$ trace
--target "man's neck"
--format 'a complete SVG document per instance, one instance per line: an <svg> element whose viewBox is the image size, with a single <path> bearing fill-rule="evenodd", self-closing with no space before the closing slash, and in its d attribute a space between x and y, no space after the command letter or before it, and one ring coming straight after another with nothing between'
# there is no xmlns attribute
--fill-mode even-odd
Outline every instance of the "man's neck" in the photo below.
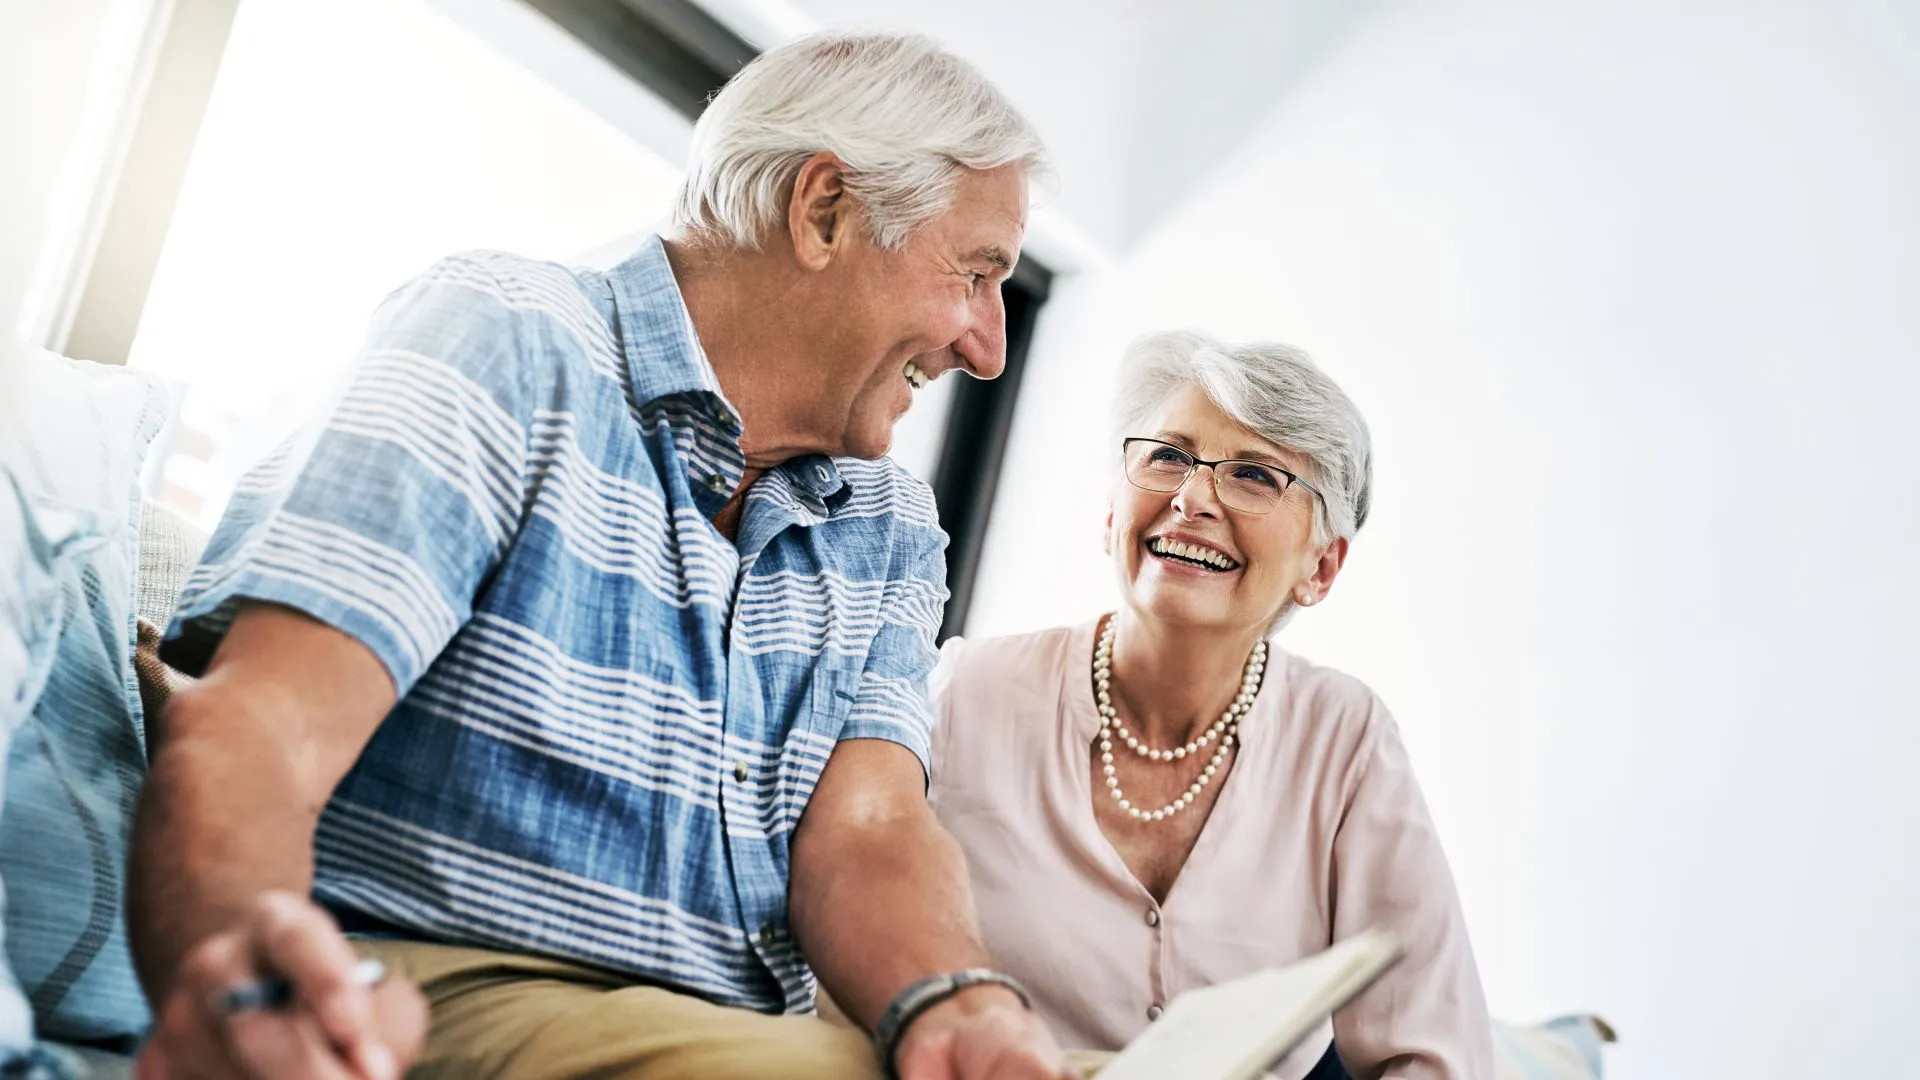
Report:
<svg viewBox="0 0 1920 1080"><path fill-rule="evenodd" d="M739 529L743 516L744 507L747 495L755 483L765 472L761 469L749 467L744 473L739 486L727 501L710 519L715 528L730 542L737 543Z"/></svg>
<svg viewBox="0 0 1920 1080"><path fill-rule="evenodd" d="M797 302L798 272L781 264L776 253L730 250L670 238L663 244L700 344L712 366L723 394L740 415L743 429L741 443L750 467L763 471L793 457L820 451L824 441L820 433L807 430L806 419L818 387L808 383L803 374L813 366L796 343L812 340L812 328L804 324L806 305Z"/></svg>

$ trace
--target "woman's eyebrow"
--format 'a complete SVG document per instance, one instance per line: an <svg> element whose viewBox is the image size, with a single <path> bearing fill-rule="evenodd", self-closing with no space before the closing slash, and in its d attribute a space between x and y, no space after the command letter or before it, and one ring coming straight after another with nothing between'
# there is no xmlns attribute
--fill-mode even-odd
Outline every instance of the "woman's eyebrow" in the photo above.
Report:
<svg viewBox="0 0 1920 1080"><path fill-rule="evenodd" d="M1289 470L1293 468L1285 461L1272 453L1257 448L1244 450L1231 455L1227 460L1244 460ZM1171 443L1192 451L1197 445L1189 436L1177 431L1163 430L1155 433L1152 437L1160 441Z"/></svg>
<svg viewBox="0 0 1920 1080"><path fill-rule="evenodd" d="M1290 468L1287 463L1275 455L1259 449L1243 450L1233 457L1238 460L1246 460L1285 469Z"/></svg>

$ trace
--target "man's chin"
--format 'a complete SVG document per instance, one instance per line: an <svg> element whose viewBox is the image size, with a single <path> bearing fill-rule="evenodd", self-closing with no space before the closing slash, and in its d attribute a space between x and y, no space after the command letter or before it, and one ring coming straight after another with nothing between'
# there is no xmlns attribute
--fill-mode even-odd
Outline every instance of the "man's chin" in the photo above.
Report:
<svg viewBox="0 0 1920 1080"><path fill-rule="evenodd" d="M887 456L891 450L893 442L890 434L886 437L851 444L845 451L845 456L865 460L878 460Z"/></svg>
<svg viewBox="0 0 1920 1080"><path fill-rule="evenodd" d="M894 432L891 424L883 426L875 425L869 428L848 430L843 446L835 455L867 460L877 460L886 456L891 450L894 443Z"/></svg>

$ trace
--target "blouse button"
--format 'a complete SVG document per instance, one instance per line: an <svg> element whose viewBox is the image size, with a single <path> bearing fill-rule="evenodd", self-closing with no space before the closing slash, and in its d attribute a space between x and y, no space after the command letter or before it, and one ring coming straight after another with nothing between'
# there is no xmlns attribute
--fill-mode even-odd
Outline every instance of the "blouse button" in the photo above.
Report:
<svg viewBox="0 0 1920 1080"><path fill-rule="evenodd" d="M1146 924L1150 927L1159 927L1161 920L1160 914L1156 908L1146 910L1145 919Z"/></svg>
<svg viewBox="0 0 1920 1080"><path fill-rule="evenodd" d="M1146 1012L1147 1017L1150 1022L1156 1021L1162 1017L1164 1011L1161 1005L1157 1004L1150 1005Z"/></svg>

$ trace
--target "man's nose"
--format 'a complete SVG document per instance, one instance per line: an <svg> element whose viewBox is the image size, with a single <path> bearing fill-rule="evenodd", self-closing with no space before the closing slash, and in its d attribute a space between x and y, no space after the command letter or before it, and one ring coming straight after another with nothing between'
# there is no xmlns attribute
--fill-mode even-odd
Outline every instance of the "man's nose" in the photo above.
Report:
<svg viewBox="0 0 1920 1080"><path fill-rule="evenodd" d="M1000 286L996 283L985 287L974 303L972 322L954 346L954 351L970 374L977 378L988 380L996 378L1004 372L1006 363L1006 312Z"/></svg>

